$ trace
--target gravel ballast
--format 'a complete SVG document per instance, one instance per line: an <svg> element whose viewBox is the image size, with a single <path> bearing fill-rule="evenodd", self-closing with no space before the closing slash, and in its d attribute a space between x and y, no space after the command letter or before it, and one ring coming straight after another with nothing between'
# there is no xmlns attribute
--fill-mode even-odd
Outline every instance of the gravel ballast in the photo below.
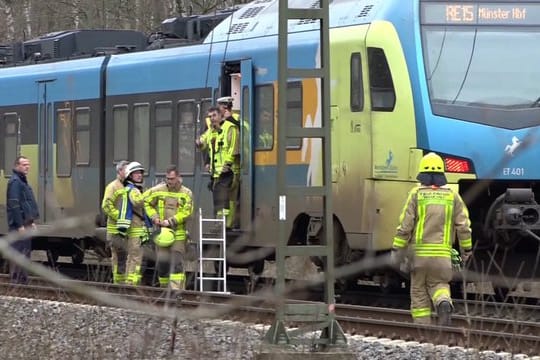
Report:
<svg viewBox="0 0 540 360"><path fill-rule="evenodd" d="M176 328L176 339L174 351L171 356L172 320L122 309L0 296L0 359L198 359L252 359L261 348L262 339L268 327L261 325L249 325L230 321L208 320L178 320ZM459 348L360 336L348 336L349 350L355 353L358 359L497 359L531 359L540 360L540 356L532 357Z"/></svg>

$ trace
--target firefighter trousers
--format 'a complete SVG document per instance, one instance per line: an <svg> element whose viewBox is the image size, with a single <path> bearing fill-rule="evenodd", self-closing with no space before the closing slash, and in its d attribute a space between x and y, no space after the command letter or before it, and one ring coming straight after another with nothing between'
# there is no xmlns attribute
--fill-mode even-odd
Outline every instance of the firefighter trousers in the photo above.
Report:
<svg viewBox="0 0 540 360"><path fill-rule="evenodd" d="M449 283L452 278L452 268L424 266L414 268L411 273L411 284L410 288L411 302L411 315L415 323L427 324L431 324L431 315L432 303L436 307L443 301L449 301L451 304L451 299Z"/></svg>
<svg viewBox="0 0 540 360"><path fill-rule="evenodd" d="M127 240L127 250L126 273L126 282L133 285L137 285L140 284L142 277L141 270L141 266L143 254L142 247L142 240L140 236L130 236Z"/></svg>
<svg viewBox="0 0 540 360"><path fill-rule="evenodd" d="M159 282L161 287L165 287L169 286L173 290L185 290L185 271L184 266L185 258L185 240L175 240L172 246L165 248L156 246L157 258L157 266Z"/></svg>
<svg viewBox="0 0 540 360"><path fill-rule="evenodd" d="M111 265L112 269L113 283L124 283L126 280L127 250L126 245L126 240L125 236L119 234L115 234L107 233L107 241L111 249Z"/></svg>

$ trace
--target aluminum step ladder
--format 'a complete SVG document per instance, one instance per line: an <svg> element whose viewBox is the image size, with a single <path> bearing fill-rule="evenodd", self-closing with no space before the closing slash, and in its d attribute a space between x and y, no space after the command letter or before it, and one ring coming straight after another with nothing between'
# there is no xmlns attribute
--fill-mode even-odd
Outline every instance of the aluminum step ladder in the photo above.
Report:
<svg viewBox="0 0 540 360"><path fill-rule="evenodd" d="M223 293L228 293L227 288L227 271L226 248L226 217L216 218L203 218L202 209L199 208L199 217L198 270L197 276L198 282L198 291L202 292ZM213 266L216 272L215 276L205 276L204 267L209 263L218 266ZM215 283L217 284L216 289L210 289L208 288ZM212 251L208 251L209 246ZM212 256L207 256L208 252Z"/></svg>

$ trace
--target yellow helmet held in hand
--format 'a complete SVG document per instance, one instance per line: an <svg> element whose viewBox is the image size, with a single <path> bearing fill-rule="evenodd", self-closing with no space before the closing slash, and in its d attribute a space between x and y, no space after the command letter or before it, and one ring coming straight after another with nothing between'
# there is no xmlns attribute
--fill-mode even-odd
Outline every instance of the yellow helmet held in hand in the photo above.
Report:
<svg viewBox="0 0 540 360"><path fill-rule="evenodd" d="M444 173L444 162L442 158L438 155L432 152L430 152L423 157L420 162L419 167L419 173Z"/></svg>
<svg viewBox="0 0 540 360"><path fill-rule="evenodd" d="M174 232L171 228L162 227L159 234L155 237L154 241L157 246L162 247L171 247L175 240L174 236Z"/></svg>

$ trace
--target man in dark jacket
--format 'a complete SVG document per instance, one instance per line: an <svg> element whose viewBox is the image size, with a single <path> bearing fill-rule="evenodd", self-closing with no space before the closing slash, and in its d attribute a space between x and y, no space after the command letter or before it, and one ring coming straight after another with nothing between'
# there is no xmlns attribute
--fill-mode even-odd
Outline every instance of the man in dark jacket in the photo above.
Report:
<svg viewBox="0 0 540 360"><path fill-rule="evenodd" d="M24 233L35 228L35 222L39 217L39 213L37 204L32 189L27 181L27 175L30 169L30 163L29 159L23 156L18 156L14 164L13 174L8 182L7 191L7 215L9 231L14 232ZM31 238L25 235L23 238L14 242L11 246L24 255L30 258L31 248ZM26 270L12 263L10 269L11 277L11 281L17 283L27 283L28 279Z"/></svg>

